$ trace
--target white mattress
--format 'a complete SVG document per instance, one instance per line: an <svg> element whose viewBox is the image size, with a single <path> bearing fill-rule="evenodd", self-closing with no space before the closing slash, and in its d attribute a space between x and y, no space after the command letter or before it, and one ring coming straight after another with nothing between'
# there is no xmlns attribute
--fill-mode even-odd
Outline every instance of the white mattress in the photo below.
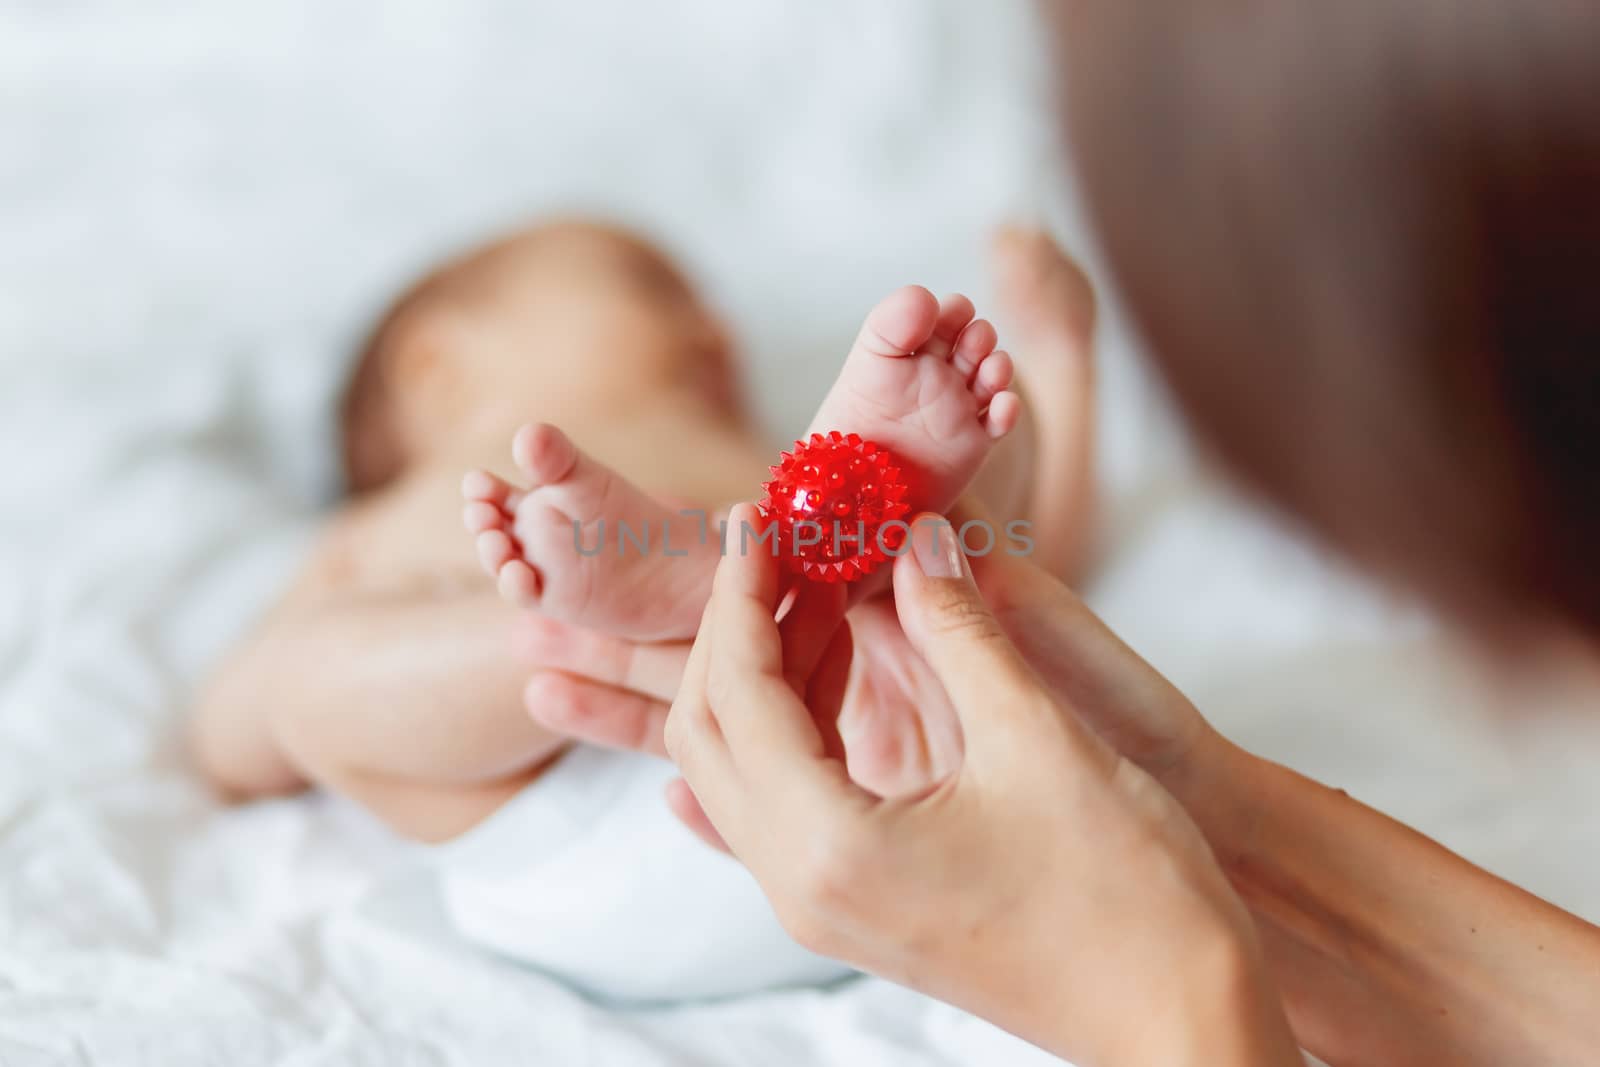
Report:
<svg viewBox="0 0 1600 1067"><path fill-rule="evenodd" d="M1054 202L1026 3L814 1L358 3L352 0L122 5L86 1L0 7L0 529L0 1064L802 1064L1026 1064L1043 1058L984 1024L879 982L646 1012L605 1010L530 972L469 950L438 921L416 855L344 805L316 796L225 811L184 768L175 731L196 678L283 581L333 490L329 409L346 351L383 296L440 253L519 218L576 207L645 225L685 256L752 356L752 392L776 437L801 427L867 303L906 279L987 293L980 257L985 230L1006 215L1044 213L1076 240L1071 204ZM1516 731L1490 716L1493 706L1551 701L1495 690L1416 619L1370 595L1211 486L1195 467L1115 327L1108 338L1104 469L1111 488L1107 563L1092 596L1117 626L1244 743L1350 789L1566 906L1600 917L1595 729L1573 719L1521 717Z"/></svg>

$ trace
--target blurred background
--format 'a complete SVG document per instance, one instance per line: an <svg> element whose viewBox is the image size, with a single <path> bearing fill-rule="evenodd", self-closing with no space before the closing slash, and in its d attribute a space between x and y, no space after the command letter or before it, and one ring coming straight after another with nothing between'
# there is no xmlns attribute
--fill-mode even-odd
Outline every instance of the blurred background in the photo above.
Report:
<svg viewBox="0 0 1600 1067"><path fill-rule="evenodd" d="M175 728L197 678L281 586L337 488L332 408L356 345L392 295L445 255L549 213L583 213L639 227L679 257L732 327L746 360L748 395L776 443L804 426L869 303L905 281L990 299L986 241L1001 221L1041 222L1096 268L1057 139L1044 46L1026 0L686 0L672 5L536 0L261 1L0 1L0 678L0 1063L897 1063L1033 1063L1039 1056L974 1020L879 983L648 1012L609 1012L528 971L477 956L421 916L409 851L338 805L316 797L222 810L184 766ZM1383 599L1231 494L1192 455L1113 308L1101 336L1102 566L1087 592L1097 609L1236 739L1407 819L1474 859L1593 919L1600 914L1594 729L1540 709L1566 698L1498 680L1410 608ZM1498 716L1510 705L1525 713L1515 741Z"/></svg>

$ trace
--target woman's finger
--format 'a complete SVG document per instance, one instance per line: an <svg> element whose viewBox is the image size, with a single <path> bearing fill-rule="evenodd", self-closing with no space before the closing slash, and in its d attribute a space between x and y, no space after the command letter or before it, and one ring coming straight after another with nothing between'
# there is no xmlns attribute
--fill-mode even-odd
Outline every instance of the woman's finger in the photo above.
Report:
<svg viewBox="0 0 1600 1067"><path fill-rule="evenodd" d="M528 612L518 618L515 631L516 651L531 667L560 670L669 703L676 693L688 655L689 642L639 643Z"/></svg>
<svg viewBox="0 0 1600 1067"><path fill-rule="evenodd" d="M663 731L669 709L666 702L638 693L555 670L534 673L524 690L524 702L529 715L541 725L563 736L609 748L633 750L666 758Z"/></svg>
<svg viewBox="0 0 1600 1067"><path fill-rule="evenodd" d="M722 738L708 703L707 685L709 670L713 604L708 603L704 611L686 662L678 692L672 702L663 729L663 742L669 758L687 771L686 762L691 761L693 747L712 741L721 745Z"/></svg>
<svg viewBox="0 0 1600 1067"><path fill-rule="evenodd" d="M780 622L778 628L781 638L784 677L797 693L804 695L810 678L843 624L848 596L847 587L841 583L830 584L803 582L797 591L793 606Z"/></svg>
<svg viewBox="0 0 1600 1067"><path fill-rule="evenodd" d="M836 627L811 676L805 690L805 699L822 742L825 755L844 764L847 757L839 726L839 716L848 686L853 654L853 635L848 621Z"/></svg>
<svg viewBox="0 0 1600 1067"><path fill-rule="evenodd" d="M958 706L981 707L1006 698L1032 683L1031 672L990 611L972 578L955 526L942 516L923 514L914 520L908 540L911 548L896 561L894 578L897 612L905 632L918 652L922 654Z"/></svg>
<svg viewBox="0 0 1600 1067"><path fill-rule="evenodd" d="M843 779L837 764L829 772L826 748L802 696L785 678L785 653L775 617L779 587L777 558L758 546L741 550L739 529L760 529L761 517L752 505L738 505L729 515L729 543L719 566L695 654L704 643L709 649L705 688L712 716L719 726L732 762L748 781L806 803L825 804ZM844 602L842 597L803 593L791 615L798 613L798 625L825 634L814 652L805 652L806 659L818 659L843 618ZM714 819L721 820L718 800L707 793L702 780L686 765L685 775ZM814 633L807 632L805 641L818 642Z"/></svg>
<svg viewBox="0 0 1600 1067"><path fill-rule="evenodd" d="M708 845L721 851L732 854L730 848L714 826L685 780L677 777L666 784L665 797L669 808L682 823Z"/></svg>
<svg viewBox="0 0 1600 1067"><path fill-rule="evenodd" d="M1001 763L1009 759L1018 743L1027 744L1028 732L1018 730L1020 718L1038 710L1076 731L1083 727L1069 716L1063 721L1041 682L994 617L973 580L955 528L940 516L922 515L913 522L909 550L896 563L894 576L897 613L907 636L948 693L960 719L969 758L983 759L988 749Z"/></svg>
<svg viewBox="0 0 1600 1067"><path fill-rule="evenodd" d="M1002 624L1020 653L1056 697L1059 705L1084 721L1113 748L1148 769L1167 765L1210 729L1186 696L1134 652L1063 583L1025 560L992 558L974 569L983 588L1008 603Z"/></svg>
<svg viewBox="0 0 1600 1067"><path fill-rule="evenodd" d="M715 836L717 847L746 840L741 831L752 812L748 787L734 761L722 728L711 706L710 675L716 637L715 597L706 607L684 671L682 686L670 709L662 736L669 756L682 771L692 805L676 790L669 790L668 800L688 827L710 842L706 830Z"/></svg>
<svg viewBox="0 0 1600 1067"><path fill-rule="evenodd" d="M706 618L733 639L712 658L713 670L727 668L748 677L782 677L783 650L775 618L780 593L778 561L758 538L767 524L753 504L743 503L730 509L723 554L715 575Z"/></svg>
<svg viewBox="0 0 1600 1067"><path fill-rule="evenodd" d="M738 529L759 528L761 517L754 507L743 503L730 511L728 543L715 578L706 618L713 629L706 691L738 765L752 761L788 763L798 757L815 757L822 752L821 740L785 675L785 651L775 615L779 595L778 560L762 548L740 545ZM810 625L817 610L803 588L790 616L799 615L802 625ZM826 638L809 658L819 657Z"/></svg>

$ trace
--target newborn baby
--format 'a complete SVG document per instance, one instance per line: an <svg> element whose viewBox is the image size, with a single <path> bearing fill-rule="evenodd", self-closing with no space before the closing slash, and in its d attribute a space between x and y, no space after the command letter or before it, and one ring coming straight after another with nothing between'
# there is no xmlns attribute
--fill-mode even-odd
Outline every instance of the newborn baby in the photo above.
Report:
<svg viewBox="0 0 1600 1067"><path fill-rule="evenodd" d="M467 937L603 996L641 1000L724 995L835 976L842 970L793 946L738 863L706 848L669 816L659 792L672 767L645 756L574 747L535 721L546 704L567 715L673 686L680 642L693 637L719 551L714 514L733 501L755 497L776 454L739 410L725 335L666 259L636 238L603 228L569 224L534 230L476 252L424 279L386 315L358 368L345 407L346 460L355 496L333 519L318 551L277 609L222 668L193 719L194 751L218 786L245 797L324 786L355 800L400 832L431 843L447 911ZM1012 233L1001 245L1004 279L1042 394L1080 403L1034 420L1013 388L1013 362L968 300L905 287L870 312L812 426L858 433L893 451L912 476L911 511L947 509L970 485L1003 522L1025 517L1035 481L1087 484L1088 335L1093 313L1083 276L1042 236ZM447 486L503 449L511 438L515 476L475 470L465 478L466 521L494 588L451 559L439 518ZM887 746L869 732L850 769L885 793L938 769L919 739ZM862 604L853 692L917 704L915 669L874 657L872 604ZM1084 508L1070 497L1034 518L1033 543L1059 569L1075 554ZM551 660L591 664L589 680L538 670ZM649 530L649 548L618 535Z"/></svg>

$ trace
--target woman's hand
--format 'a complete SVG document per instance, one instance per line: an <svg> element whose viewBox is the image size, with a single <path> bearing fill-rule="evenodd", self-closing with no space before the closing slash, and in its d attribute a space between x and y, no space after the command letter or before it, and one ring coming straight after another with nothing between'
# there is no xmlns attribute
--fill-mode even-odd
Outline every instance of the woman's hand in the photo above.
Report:
<svg viewBox="0 0 1600 1067"><path fill-rule="evenodd" d="M1111 746L1167 784L1187 777L1193 763L1210 761L1224 744L1184 696L1123 643L1065 585L1027 559L996 553L971 561L977 584L1000 626L1039 677ZM525 693L529 713L543 726L580 741L665 755L660 733L688 657L689 642L639 643L528 613L518 619L523 660L533 673ZM857 642L851 676L839 722L852 778L879 795L905 795L951 772L961 757L960 724L937 677L906 638L890 597L880 597L852 606L847 616ZM966 502L951 517L956 525L985 517Z"/></svg>
<svg viewBox="0 0 1600 1067"><path fill-rule="evenodd" d="M762 552L726 555L666 727L666 745L693 791L676 794L674 806L752 869L788 930L803 944L967 1008L1053 1050L1089 1063L1179 1062L1200 1052L1217 1062L1299 1062L1280 1009L1267 984L1248 918L1191 821L1151 777L1108 747L1063 704L1005 634L977 591L948 521L925 517L894 570L896 603L905 634L941 682L960 721L965 751L955 772L919 795L885 800L850 780L837 727L851 647L840 591L807 585L780 623L777 562ZM730 517L730 529L759 522L754 509L741 507Z"/></svg>
<svg viewBox="0 0 1600 1067"><path fill-rule="evenodd" d="M1029 562L995 554L972 562L978 585L1004 635L1063 707L1182 802L1247 902L1303 1044L1328 1062L1437 1063L1581 1062L1600 1040L1591 1001L1600 930L1487 874L1353 799L1236 749L1210 729L1186 699L1106 628L1064 585ZM852 768L902 786L953 764L962 770L936 790L884 808L935 803L946 793L983 796L1007 783L972 779L975 766L961 765L960 726L974 729L970 708L958 725L948 698L886 604L877 601L851 610L857 660L840 725ZM536 674L528 693L538 721L583 740L663 752L661 730L689 653L685 645L638 645L528 616L523 650ZM894 881L877 865L867 874L828 864L860 838L836 839L822 830L790 838L786 822L781 837L821 857L809 870L814 887L840 886L834 910L862 907L870 886ZM1094 1019L1077 1031L1050 1031L1051 1019L1077 1027L1083 1015L1067 1000L1056 1015L1019 994L1008 1010L984 1011L975 995L961 1002L1055 1049L1078 1050L1068 1041L1096 1033ZM944 898L901 885L895 921L916 932L932 922L935 939L955 927L928 913ZM1102 856L1057 894L1070 903L1117 871ZM1158 1013L1186 1002L1157 995L1145 1004L1151 1037L1172 1032ZM706 827L704 815L684 791L677 796L679 811ZM1064 976L1093 939L1065 950L1058 963ZM1041 935L1042 951L1054 951L1051 933L1067 930L1066 913ZM939 973L930 968L905 979L932 991ZM1126 1005L1113 1007L1105 1022L1126 1024ZM1209 1062L1249 1062L1212 1048ZM792 816L806 826L829 805ZM922 612L922 602L902 597L902 613ZM827 938L828 928L813 914L815 929L799 933ZM999 923L973 939L979 945L999 936ZM973 891L987 884L975 871L967 881Z"/></svg>
<svg viewBox="0 0 1600 1067"><path fill-rule="evenodd" d="M639 643L527 612L516 621L522 663L534 672L525 689L526 708L537 723L563 736L601 746L636 750L665 757L661 731L671 701L678 691L690 647L690 642ZM905 638L891 600L884 595L853 606L846 615L857 638L845 700L838 722L852 779L879 795L901 795L922 789L957 766L961 750L960 726L936 677Z"/></svg>

